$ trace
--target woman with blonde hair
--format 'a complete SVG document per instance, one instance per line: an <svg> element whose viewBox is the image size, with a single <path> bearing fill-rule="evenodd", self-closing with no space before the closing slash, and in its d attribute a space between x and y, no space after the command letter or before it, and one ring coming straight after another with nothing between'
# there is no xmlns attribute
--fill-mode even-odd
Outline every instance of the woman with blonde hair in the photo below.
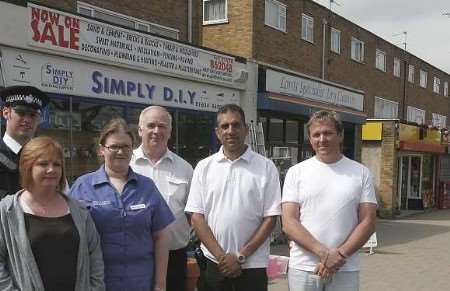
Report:
<svg viewBox="0 0 450 291"><path fill-rule="evenodd" d="M134 137L130 129L123 119L118 118L110 121L104 128L99 137L99 152L104 159L104 164L96 171L82 176L77 179L70 191L71 196L84 202L90 210L101 237L103 254L105 265L105 283L108 291L119 290L146 290L151 291L164 290L166 286L166 275L168 260L168 225L174 221L174 216L152 180L136 173L129 166L132 153Z"/></svg>
<svg viewBox="0 0 450 291"><path fill-rule="evenodd" d="M64 163L63 150L59 143L48 137L38 137L28 142L22 150L19 165L22 189L15 194L5 197L0 203L0 290L19 290L23 291L34 290L38 291L67 290L83 291L88 290L104 290L103 262L99 236L87 209L78 202L64 195L61 190L65 188Z"/></svg>

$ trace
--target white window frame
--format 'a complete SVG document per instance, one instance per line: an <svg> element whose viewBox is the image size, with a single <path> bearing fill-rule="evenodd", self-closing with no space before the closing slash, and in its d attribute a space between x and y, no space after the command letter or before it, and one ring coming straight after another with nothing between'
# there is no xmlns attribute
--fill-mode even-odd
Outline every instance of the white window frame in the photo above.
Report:
<svg viewBox="0 0 450 291"><path fill-rule="evenodd" d="M330 50L335 53L340 54L341 48L341 44L340 46L341 40L341 31L338 30L332 27L331 29L330 36Z"/></svg>
<svg viewBox="0 0 450 291"><path fill-rule="evenodd" d="M436 127L440 129L445 128L446 128L446 117L447 116L436 113L432 113L432 123L433 127Z"/></svg>
<svg viewBox="0 0 450 291"><path fill-rule="evenodd" d="M439 94L440 92L440 79L438 77L434 76L433 81L433 92Z"/></svg>
<svg viewBox="0 0 450 291"><path fill-rule="evenodd" d="M228 23L228 1L226 0L203 0L203 23L204 25L215 24ZM224 3L224 18L220 18L209 20L205 20L206 15L205 10L206 5L205 4L206 2L210 2L213 1L223 1Z"/></svg>
<svg viewBox="0 0 450 291"><path fill-rule="evenodd" d="M387 119L394 119L398 118L398 107L399 103L394 101L389 100L384 98L375 96L374 99L374 118Z"/></svg>
<svg viewBox="0 0 450 291"><path fill-rule="evenodd" d="M314 41L314 19L312 16L302 13L301 22L301 38L306 41L313 43Z"/></svg>
<svg viewBox="0 0 450 291"><path fill-rule="evenodd" d="M422 70L420 70L420 78L419 83L422 88L427 88L427 75L428 73L426 71Z"/></svg>
<svg viewBox="0 0 450 291"><path fill-rule="evenodd" d="M415 69L414 65L409 64L408 69L408 80L410 83L414 83L414 75Z"/></svg>
<svg viewBox="0 0 450 291"><path fill-rule="evenodd" d="M398 58L394 57L393 74L396 77L400 77L401 75L401 60Z"/></svg>
<svg viewBox="0 0 450 291"><path fill-rule="evenodd" d="M384 72L386 72L386 53L383 51L379 49L376 49L376 68Z"/></svg>
<svg viewBox="0 0 450 291"><path fill-rule="evenodd" d="M446 81L444 82L444 86L443 95L446 97L448 97L448 93L449 85L448 81Z"/></svg>
<svg viewBox="0 0 450 291"><path fill-rule="evenodd" d="M90 11L90 17L96 18L96 12L104 14L109 16L112 18L120 19L134 24L128 27L141 31L149 32L171 37L175 39L179 39L179 30L169 27L150 22L137 18L106 9L80 1L77 1L77 11L79 14L86 15L80 10ZM146 27L146 30L141 29L142 27ZM167 34L159 33L160 32L167 32ZM114 23L114 21L112 20L108 22ZM117 23L115 23L124 26L118 22Z"/></svg>
<svg viewBox="0 0 450 291"><path fill-rule="evenodd" d="M412 106L408 106L407 109L407 121L410 122L414 122L420 125L423 124L425 124L425 115L426 111Z"/></svg>
<svg viewBox="0 0 450 291"><path fill-rule="evenodd" d="M286 12L287 6L284 4L275 0L265 0L265 15L264 24L268 26L283 32L286 32ZM273 12L276 13L277 23L271 24L273 23L268 23L268 18L269 8L271 7L275 8L278 10Z"/></svg>
<svg viewBox="0 0 450 291"><path fill-rule="evenodd" d="M365 45L364 42L354 37L352 37L351 42L351 59L361 63L364 61L364 49Z"/></svg>

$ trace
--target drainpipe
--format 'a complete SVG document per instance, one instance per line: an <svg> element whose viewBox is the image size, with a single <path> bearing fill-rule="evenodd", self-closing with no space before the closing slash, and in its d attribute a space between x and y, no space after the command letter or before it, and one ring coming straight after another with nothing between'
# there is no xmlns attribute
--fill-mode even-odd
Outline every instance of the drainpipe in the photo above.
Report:
<svg viewBox="0 0 450 291"><path fill-rule="evenodd" d="M325 58L326 42L326 38L327 20L325 19L323 19L323 29L322 34L323 38L322 43L322 60L321 77L323 79L325 79Z"/></svg>
<svg viewBox="0 0 450 291"><path fill-rule="evenodd" d="M192 0L188 0L188 19L187 23L188 29L188 42L191 43L192 43L192 9Z"/></svg>

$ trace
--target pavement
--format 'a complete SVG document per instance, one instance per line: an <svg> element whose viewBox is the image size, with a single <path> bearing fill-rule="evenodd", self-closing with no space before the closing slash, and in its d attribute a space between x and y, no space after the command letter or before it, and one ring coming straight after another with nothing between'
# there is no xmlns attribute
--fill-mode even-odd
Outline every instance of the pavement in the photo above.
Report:
<svg viewBox="0 0 450 291"><path fill-rule="evenodd" d="M394 220L378 220L376 229L378 245L373 255L368 255L364 252L360 252L361 260L361 276L360 291L450 291L450 210L434 210L427 212L413 215ZM269 291L288 291L287 279L283 277L275 280L270 280ZM286 245L272 246L271 253L284 255L288 253Z"/></svg>

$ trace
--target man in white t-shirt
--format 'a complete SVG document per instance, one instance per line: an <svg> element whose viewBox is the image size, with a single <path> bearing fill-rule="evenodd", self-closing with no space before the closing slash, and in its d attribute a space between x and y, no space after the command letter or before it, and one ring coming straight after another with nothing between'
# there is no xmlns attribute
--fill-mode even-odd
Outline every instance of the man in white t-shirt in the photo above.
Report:
<svg viewBox="0 0 450 291"><path fill-rule="evenodd" d="M334 112L320 111L313 114L307 125L310 142L315 152L315 156L290 168L286 176L283 191L282 206L283 228L286 233L293 241L290 256L288 281L290 290L317 291L359 291L359 258L357 252L363 246L375 229L377 201L370 171L365 166L342 155L343 126Z"/></svg>
<svg viewBox="0 0 450 291"><path fill-rule="evenodd" d="M238 290L267 291L267 279L266 270L269 254L269 236L281 211L281 195L279 178L277 170L272 161L252 151L244 142L248 131L243 110L238 106L231 103L220 108L217 117L217 123L216 134L222 145L219 152L199 162L194 171L191 187L185 212L191 213L192 225L202 243L201 247L206 257L206 269L202 270L199 286L199 291L233 291Z"/></svg>
<svg viewBox="0 0 450 291"><path fill-rule="evenodd" d="M190 233L190 226L184 211L189 190L189 185L192 177L193 169L189 163L168 149L168 142L171 136L172 124L172 118L170 114L164 107L158 106L150 106L142 110L139 119L139 124L138 131L139 135L142 139L142 143L138 148L134 150L132 159L130 165L135 172L148 177L154 181L158 189L164 198L175 217L175 221L169 228L170 235L169 252L169 257L167 271L167 291L175 291L184 290L186 285L187 265L187 256L186 252Z"/></svg>

